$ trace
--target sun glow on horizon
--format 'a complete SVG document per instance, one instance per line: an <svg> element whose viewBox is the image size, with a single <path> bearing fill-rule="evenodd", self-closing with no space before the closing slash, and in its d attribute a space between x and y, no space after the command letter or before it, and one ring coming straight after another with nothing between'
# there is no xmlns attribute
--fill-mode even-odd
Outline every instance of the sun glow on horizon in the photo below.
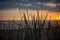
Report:
<svg viewBox="0 0 60 40"><path fill-rule="evenodd" d="M44 20L46 16L47 12L48 13L47 18L46 20L60 20L60 15L59 14L60 12L54 12L46 10L26 10L22 9L24 10L19 9L21 10L15 9L11 9L13 10L7 10L9 11L5 10L4 12L4 10L0 12L3 13L3 17L0 16L0 20L24 20L24 18L23 13L24 13L27 19L28 20L32 20L33 17L35 17L35 21L38 17L39 15L39 20ZM57 15L58 13L59 17L57 17ZM6 12L7 15L5 15ZM50 18L51 15L51 19ZM19 13L19 11L20 11L20 12ZM11 13L11 14L10 15L10 13Z"/></svg>
<svg viewBox="0 0 60 40"><path fill-rule="evenodd" d="M60 19L60 14L58 17L59 21Z"/></svg>

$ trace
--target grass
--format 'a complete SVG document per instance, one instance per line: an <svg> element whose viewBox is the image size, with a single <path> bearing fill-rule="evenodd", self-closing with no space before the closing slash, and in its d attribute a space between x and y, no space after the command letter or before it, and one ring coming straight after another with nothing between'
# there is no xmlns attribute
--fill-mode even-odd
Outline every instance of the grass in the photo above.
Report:
<svg viewBox="0 0 60 40"><path fill-rule="evenodd" d="M12 21L13 24L12 25L11 27L11 22L10 20L9 22L8 26L9 24L8 28L11 29L9 28L14 26L13 25L17 25L19 26L17 30L2 30L4 31L0 30L0 37L1 39L0 40L6 40L4 39L8 40L54 40L57 39L53 37L55 37L54 33L55 35L55 29L57 29L52 26L51 25L50 20L48 23L48 28L44 28L46 21L45 23L47 16L48 18L48 13L46 13L45 19L41 21L38 20L42 19L42 14L39 16L39 11L37 11L37 19L35 19L35 15L30 17L32 17L32 19L31 23L28 23L29 19L28 12L27 10L27 18L26 16L24 12L23 11L24 24L24 25L20 22L18 23L20 24L18 24L14 21ZM58 24L56 20L57 26L55 27L58 27ZM3 24L1 22L3 21L0 21L1 25ZM19 27L23 26L22 27L22 28ZM31 28L32 25L33 28ZM28 16L28 21L27 19ZM22 22L22 17L21 20ZM20 13L20 11L18 12ZM41 18L39 18L40 16ZM19 8L19 10L20 10L20 9ZM21 16L22 15L20 15L20 16ZM14 20L15 20L15 19L14 18ZM31 24L31 25L30 26L30 24ZM3 27L3 26L2 25L2 27ZM24 28L23 29L23 27L24 27ZM54 38L55 39L53 39L53 38Z"/></svg>

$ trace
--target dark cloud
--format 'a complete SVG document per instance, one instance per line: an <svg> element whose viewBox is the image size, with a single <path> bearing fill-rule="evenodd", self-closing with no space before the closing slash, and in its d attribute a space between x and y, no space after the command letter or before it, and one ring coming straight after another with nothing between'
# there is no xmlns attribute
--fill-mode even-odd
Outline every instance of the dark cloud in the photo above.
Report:
<svg viewBox="0 0 60 40"><path fill-rule="evenodd" d="M58 0L0 0L0 10L4 9L2 10L7 9L17 8L30 9L39 9L43 10L41 9L50 10L55 10L60 8L59 7L60 5L56 5L58 6L58 8L56 7L49 6L49 4L45 5L45 3L58 3L60 1Z"/></svg>
<svg viewBox="0 0 60 40"><path fill-rule="evenodd" d="M56 2L60 1L60 0L0 0L1 1L15 1L26 2L38 1L41 2L47 2L54 1L54 2L58 1Z"/></svg>
<svg viewBox="0 0 60 40"><path fill-rule="evenodd" d="M60 0L56 0L57 3L60 3Z"/></svg>

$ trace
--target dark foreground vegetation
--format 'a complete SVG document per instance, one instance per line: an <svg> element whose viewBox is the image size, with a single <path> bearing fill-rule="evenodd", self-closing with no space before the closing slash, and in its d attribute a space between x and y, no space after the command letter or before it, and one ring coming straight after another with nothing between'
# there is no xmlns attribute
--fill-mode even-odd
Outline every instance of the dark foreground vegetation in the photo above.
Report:
<svg viewBox="0 0 60 40"><path fill-rule="evenodd" d="M60 29L58 28L59 29L55 28L52 28L52 29L48 31L46 28L43 33L43 30L41 33L41 28L37 29L32 29L30 28L26 31L25 29L13 30L0 30L0 40L59 40L60 38Z"/></svg>
<svg viewBox="0 0 60 40"><path fill-rule="evenodd" d="M28 21L27 19L25 13L23 13L23 18L24 18L24 21L22 21L22 19L20 21L15 21L15 19L13 21L3 21L3 20L0 20L0 40L59 40L60 39L60 25L59 25L59 21L52 21L50 20L48 21L46 19L48 17L48 13L46 15L44 20L40 20L40 19L42 19L42 15L39 16L39 12L37 12L37 19L35 19L35 15L31 16L32 20L31 21L29 21L29 16L28 16L28 12L27 12ZM50 19L51 19L51 16ZM20 11L19 11L20 12ZM40 17L41 17L41 18ZM40 21L39 20L40 20Z"/></svg>
<svg viewBox="0 0 60 40"><path fill-rule="evenodd" d="M60 38L60 25L59 27L56 23L55 26L50 25L49 21L48 24L49 25L44 25L40 23L41 21L40 22L36 21L33 21L32 24L28 24L31 22L28 23L27 21L19 23L21 22L17 21L19 22L13 21L3 21L1 22L0 20L1 25L0 23L0 40L59 40ZM25 23L26 24L21 24L21 23ZM15 25L15 26L14 27L14 25ZM32 26L32 27L31 28L31 26ZM45 27L44 28L44 26L45 26ZM47 28L47 26L48 26L48 27ZM3 28L2 29L2 27L3 27ZM19 28L16 28L17 27Z"/></svg>

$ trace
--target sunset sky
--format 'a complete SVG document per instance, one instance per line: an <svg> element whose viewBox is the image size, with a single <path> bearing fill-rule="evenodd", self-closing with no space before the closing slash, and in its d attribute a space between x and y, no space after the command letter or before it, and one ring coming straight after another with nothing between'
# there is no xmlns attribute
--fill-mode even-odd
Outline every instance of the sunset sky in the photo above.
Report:
<svg viewBox="0 0 60 40"><path fill-rule="evenodd" d="M0 0L0 20L13 20L15 17L15 20L20 20L20 17L22 17L24 11L25 14L27 14L27 9L28 11L28 12L30 20L31 20L30 15L31 17L31 13L34 17L34 14L37 19L37 10L39 10L39 13L40 17L42 13L43 16L43 20L47 12L48 14L47 20L50 20L50 16L51 16L51 20L57 20L58 18L59 15L60 17L60 11L59 13L60 9L59 6L60 8L60 2L59 4L60 1L58 0L46 0L48 1L44 0ZM19 10L20 8L20 12L19 14ZM21 14L21 15L20 16L20 14ZM58 16L57 17L57 15L58 15Z"/></svg>

